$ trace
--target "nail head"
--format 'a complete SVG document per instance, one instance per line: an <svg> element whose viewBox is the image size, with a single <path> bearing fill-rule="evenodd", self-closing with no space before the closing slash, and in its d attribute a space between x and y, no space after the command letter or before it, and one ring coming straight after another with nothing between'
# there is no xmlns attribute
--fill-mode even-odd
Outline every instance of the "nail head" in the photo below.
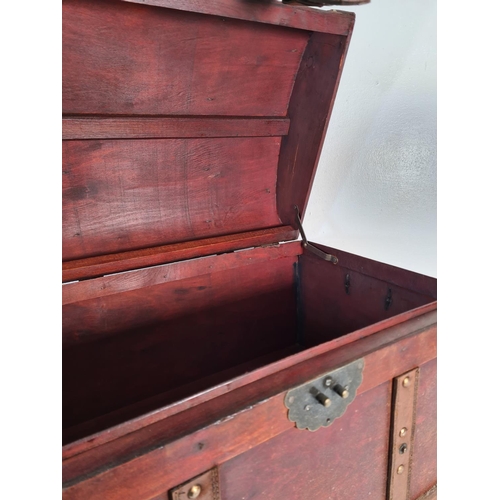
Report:
<svg viewBox="0 0 500 500"><path fill-rule="evenodd" d="M200 495L201 491L201 486L199 485L194 485L189 489L188 494L188 498L191 499L195 499Z"/></svg>

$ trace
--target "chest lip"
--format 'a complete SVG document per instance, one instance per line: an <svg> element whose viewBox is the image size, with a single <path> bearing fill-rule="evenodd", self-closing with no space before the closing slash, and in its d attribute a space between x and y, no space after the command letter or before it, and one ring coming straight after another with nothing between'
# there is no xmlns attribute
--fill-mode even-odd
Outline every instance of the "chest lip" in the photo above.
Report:
<svg viewBox="0 0 500 500"><path fill-rule="evenodd" d="M357 341L364 341L358 343L359 352L363 353L364 343L375 345L379 348L392 345L396 339L411 337L417 332L429 330L431 337L435 335L437 316L437 302L432 302L389 319L384 320L341 337L284 358L258 369L254 369L250 374L240 375L215 386L174 403L163 406L110 428L71 442L62 447L63 460L67 460L78 454L121 438L131 433L147 428L156 423L170 418L222 397L229 392L237 391L268 377L279 376L280 371L284 373L300 364L316 358L321 355L342 359L342 348ZM295 380L290 379L283 387L287 390L304 383L317 376L317 372L312 375L306 375L302 374ZM435 345L429 345L427 349L431 358L435 355ZM383 331L390 327L392 331L388 336ZM336 366L335 362L329 361L329 369ZM276 386L270 391L275 395ZM334 351L339 352L341 356L335 355ZM377 344L377 338L380 338L380 344ZM311 366L314 372L318 370ZM263 399L259 395L259 402ZM248 404L242 408L249 408ZM377 337L378 332L382 333Z"/></svg>

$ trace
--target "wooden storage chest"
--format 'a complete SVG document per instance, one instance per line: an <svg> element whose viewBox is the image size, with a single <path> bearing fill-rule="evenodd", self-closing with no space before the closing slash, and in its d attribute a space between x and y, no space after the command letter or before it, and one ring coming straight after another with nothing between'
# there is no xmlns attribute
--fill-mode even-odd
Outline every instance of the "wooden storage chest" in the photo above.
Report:
<svg viewBox="0 0 500 500"><path fill-rule="evenodd" d="M130 0L63 0L63 499L75 499L326 500L435 498L436 489L436 280L331 248L297 240L354 23L354 14L269 2L242 0Z"/></svg>

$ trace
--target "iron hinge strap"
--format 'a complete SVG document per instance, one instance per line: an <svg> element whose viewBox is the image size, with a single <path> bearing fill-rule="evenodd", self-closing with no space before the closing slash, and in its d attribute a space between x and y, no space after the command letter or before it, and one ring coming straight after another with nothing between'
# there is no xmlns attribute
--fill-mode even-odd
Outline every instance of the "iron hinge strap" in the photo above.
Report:
<svg viewBox="0 0 500 500"><path fill-rule="evenodd" d="M296 218L298 226L302 239L302 244L303 248L309 251L315 255L321 258L334 264L338 264L338 258L335 256L327 253L309 243L306 237L301 221L299 210L297 205L294 206L296 213Z"/></svg>

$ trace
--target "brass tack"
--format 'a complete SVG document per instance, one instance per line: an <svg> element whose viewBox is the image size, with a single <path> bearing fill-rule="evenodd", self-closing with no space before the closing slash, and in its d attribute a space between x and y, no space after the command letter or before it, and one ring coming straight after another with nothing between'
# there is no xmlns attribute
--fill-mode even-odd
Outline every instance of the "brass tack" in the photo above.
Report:
<svg viewBox="0 0 500 500"><path fill-rule="evenodd" d="M410 384L410 379L409 377L405 377L403 381L403 387L408 387Z"/></svg>
<svg viewBox="0 0 500 500"><path fill-rule="evenodd" d="M316 393L316 398L323 406L328 407L331 405L331 400L324 394L320 392L319 391L317 395Z"/></svg>
<svg viewBox="0 0 500 500"><path fill-rule="evenodd" d="M404 472L404 466L402 465L400 465L397 470L397 474L400 475Z"/></svg>
<svg viewBox="0 0 500 500"><path fill-rule="evenodd" d="M400 430L399 434L402 438L403 437L405 436L407 432L407 428L405 427L404 427Z"/></svg>
<svg viewBox="0 0 500 500"><path fill-rule="evenodd" d="M187 495L189 499L195 499L200 495L201 491L201 486L199 485L193 485L189 490Z"/></svg>
<svg viewBox="0 0 500 500"><path fill-rule="evenodd" d="M334 389L335 392L344 399L348 397L349 395L348 389L339 384L336 384L333 389Z"/></svg>

